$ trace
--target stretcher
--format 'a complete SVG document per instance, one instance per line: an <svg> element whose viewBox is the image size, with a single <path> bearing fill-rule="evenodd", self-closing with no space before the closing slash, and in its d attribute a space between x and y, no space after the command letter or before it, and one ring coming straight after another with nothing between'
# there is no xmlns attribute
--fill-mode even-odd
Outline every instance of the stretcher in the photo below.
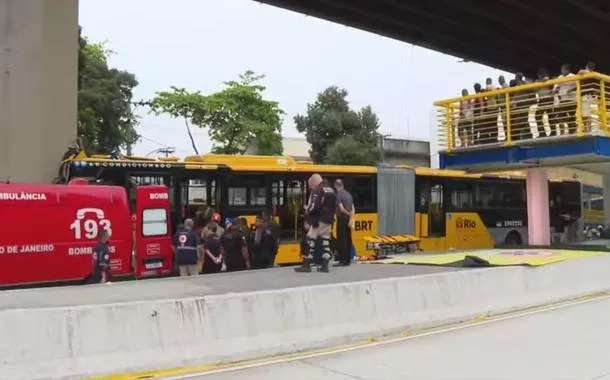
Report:
<svg viewBox="0 0 610 380"><path fill-rule="evenodd" d="M366 245L366 254L358 256L358 260L365 261L386 259L396 255L410 253L414 253L420 250L419 245L421 239L412 235L401 234L399 235L381 235L365 236L363 239Z"/></svg>

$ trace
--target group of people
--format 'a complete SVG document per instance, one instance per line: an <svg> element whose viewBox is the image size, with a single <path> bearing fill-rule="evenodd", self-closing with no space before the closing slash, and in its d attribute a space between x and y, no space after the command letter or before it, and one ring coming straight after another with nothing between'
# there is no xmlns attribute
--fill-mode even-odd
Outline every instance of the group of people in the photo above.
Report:
<svg viewBox="0 0 610 380"><path fill-rule="evenodd" d="M511 130L511 139L515 141L553 135L574 134L577 129L576 111L577 107L577 85L576 80L510 93L507 101L505 93L481 97L460 101L459 119L457 125L457 136L462 147L481 144L496 143L507 139L506 130L507 120L510 120ZM474 94L484 94L491 91L538 82L542 83L550 80L548 69L540 68L535 80L518 73L508 84L504 76L499 76L497 87L491 78L487 78L484 87L479 83L474 84ZM585 132L591 128L591 109L595 94L593 83L582 82L582 113ZM558 78L576 77L568 63L561 66L561 73ZM583 74L596 71L595 63L590 62L576 74ZM462 97L469 96L468 89L462 89Z"/></svg>
<svg viewBox="0 0 610 380"><path fill-rule="evenodd" d="M255 226L249 228L246 218L228 218L222 226L220 214L214 212L206 223L197 223L192 219L187 219L174 235L172 244L180 276L193 276L202 273L206 274L268 268L274 265L280 242L280 227L274 220L270 212L266 211L256 218ZM313 174L308 181L310 192L309 200L304 207L305 219L304 226L307 231L301 243L301 254L303 258L303 265L295 270L299 272L311 272L311 266L315 264L320 272L329 272L329 263L334 255L331 243L333 225L336 216L337 232L335 241L336 258L339 266L349 265L352 257L352 242L351 233L355 212L352 196L345 189L342 181L337 179L332 187L318 174ZM317 255L318 249L322 254ZM201 214L196 218L200 220Z"/></svg>
<svg viewBox="0 0 610 380"><path fill-rule="evenodd" d="M223 225L219 213L214 213L207 224L196 228L194 219L186 219L183 224L174 235L172 244L180 276L193 276L201 273L210 274L227 271L229 272L250 269L260 269L272 267L279 247L279 226L273 219L268 212L264 212L256 218L254 230L250 229L245 218L227 218Z"/></svg>

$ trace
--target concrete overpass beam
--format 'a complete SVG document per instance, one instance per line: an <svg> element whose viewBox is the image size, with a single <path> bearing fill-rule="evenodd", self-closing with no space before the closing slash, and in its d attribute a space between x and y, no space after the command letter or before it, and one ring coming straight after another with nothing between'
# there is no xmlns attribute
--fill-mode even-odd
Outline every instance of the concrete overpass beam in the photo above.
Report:
<svg viewBox="0 0 610 380"><path fill-rule="evenodd" d="M66 149L77 135L77 83L78 61L78 0L0 0L0 181L7 180L24 182L51 181L57 174L58 163Z"/></svg>

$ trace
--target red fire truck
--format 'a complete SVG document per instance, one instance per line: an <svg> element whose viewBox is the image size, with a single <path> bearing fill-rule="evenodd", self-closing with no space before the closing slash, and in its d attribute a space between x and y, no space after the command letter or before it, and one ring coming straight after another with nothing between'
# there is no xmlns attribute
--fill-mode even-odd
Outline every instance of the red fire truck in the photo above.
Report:
<svg viewBox="0 0 610 380"><path fill-rule="evenodd" d="M100 231L104 229L110 232L109 248L111 255L111 272L114 277L134 277L139 278L172 274L173 256L171 245L170 204L167 187L163 186L141 186L137 188L135 214L131 213L127 194L124 188L115 186L89 185L87 181L74 180L70 185L26 184L0 184L0 287L46 283L84 281L93 272L91 255Z"/></svg>

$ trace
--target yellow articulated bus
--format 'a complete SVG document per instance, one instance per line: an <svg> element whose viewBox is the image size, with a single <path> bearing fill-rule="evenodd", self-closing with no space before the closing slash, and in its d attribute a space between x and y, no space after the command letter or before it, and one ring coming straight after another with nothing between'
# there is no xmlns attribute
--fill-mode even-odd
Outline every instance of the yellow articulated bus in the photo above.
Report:
<svg viewBox="0 0 610 380"><path fill-rule="evenodd" d="M175 158L122 157L117 159L106 156L87 156L83 151L63 160L60 171L60 182L66 182L73 178L86 178L92 181L124 186L132 199L137 185L162 184L168 186L172 203L172 220L174 226L206 207L210 207L225 217L245 216L251 224L263 210L271 210L281 227L281 245L275 264L289 264L301 262L299 241L303 233L303 206L308 198L307 179L314 173L320 173L331 185L337 177L344 181L346 189L352 194L357 212L353 234L354 247L358 256L370 255L364 240L366 236L408 234L420 238L420 249L426 252L460 249L491 248L497 243L516 244L527 244L527 229L525 181L520 178L468 174L463 172L401 166L375 167L319 165L297 161L289 157L207 155L186 157L182 160ZM581 187L579 182L562 181L550 183L551 215L552 230L562 239L571 239L571 227L581 216ZM559 216L569 214L571 221Z"/></svg>

